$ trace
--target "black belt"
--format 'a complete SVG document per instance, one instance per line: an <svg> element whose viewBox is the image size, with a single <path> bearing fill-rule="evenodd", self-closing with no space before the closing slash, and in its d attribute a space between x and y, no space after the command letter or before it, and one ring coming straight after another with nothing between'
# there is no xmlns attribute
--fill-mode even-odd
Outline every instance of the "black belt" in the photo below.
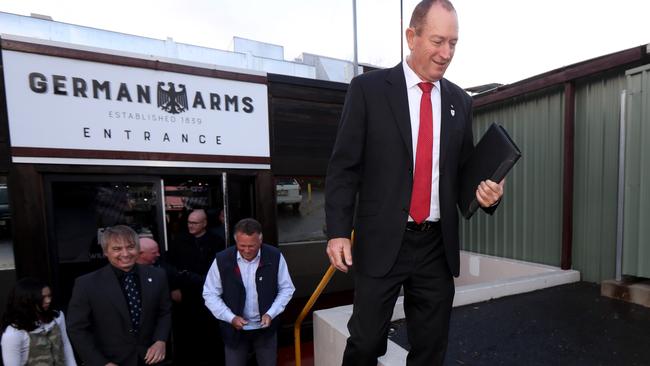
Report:
<svg viewBox="0 0 650 366"><path fill-rule="evenodd" d="M411 231L423 232L430 231L435 229L439 229L440 224L439 221L425 221L419 224L414 222L413 222L408 221L406 226L406 230Z"/></svg>

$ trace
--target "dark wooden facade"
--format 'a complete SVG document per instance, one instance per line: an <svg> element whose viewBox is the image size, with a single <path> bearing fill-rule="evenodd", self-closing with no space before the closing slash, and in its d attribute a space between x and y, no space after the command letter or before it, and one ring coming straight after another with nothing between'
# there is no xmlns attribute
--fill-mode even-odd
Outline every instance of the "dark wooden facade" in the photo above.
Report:
<svg viewBox="0 0 650 366"><path fill-rule="evenodd" d="M269 74L268 79L269 105L272 130L272 171L275 176L324 176L336 135L337 128L348 84Z"/></svg>

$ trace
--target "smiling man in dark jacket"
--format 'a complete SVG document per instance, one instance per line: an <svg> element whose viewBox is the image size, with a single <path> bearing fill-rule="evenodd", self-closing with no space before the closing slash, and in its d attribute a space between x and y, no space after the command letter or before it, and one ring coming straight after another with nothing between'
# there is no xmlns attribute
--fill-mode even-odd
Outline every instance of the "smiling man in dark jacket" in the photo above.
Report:
<svg viewBox="0 0 650 366"><path fill-rule="evenodd" d="M137 234L127 226L120 225L106 228L99 241L110 264L96 271L77 278L68 308L67 329L68 334L76 351L85 365L90 366L118 365L128 366L152 365L165 360L165 348L171 326L171 305L165 272L158 268L136 264L139 251L139 242Z"/></svg>

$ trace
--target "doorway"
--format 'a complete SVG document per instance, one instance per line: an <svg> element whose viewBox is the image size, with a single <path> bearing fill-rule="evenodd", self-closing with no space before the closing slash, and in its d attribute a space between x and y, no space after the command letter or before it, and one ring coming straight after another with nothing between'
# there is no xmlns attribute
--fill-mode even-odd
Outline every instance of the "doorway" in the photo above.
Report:
<svg viewBox="0 0 650 366"><path fill-rule="evenodd" d="M176 239L187 234L187 217L193 209L204 209L208 216L208 229L222 233L227 245L232 245L232 228L239 219L255 216L255 175L218 173L211 175L171 175L159 176L123 175L45 175L45 184L50 260L56 270L53 274L54 284L59 298L64 306L70 297L74 280L79 276L93 271L107 264L99 244L99 236L105 227L121 224L128 225L141 235L149 236L158 242L163 256L173 248Z"/></svg>

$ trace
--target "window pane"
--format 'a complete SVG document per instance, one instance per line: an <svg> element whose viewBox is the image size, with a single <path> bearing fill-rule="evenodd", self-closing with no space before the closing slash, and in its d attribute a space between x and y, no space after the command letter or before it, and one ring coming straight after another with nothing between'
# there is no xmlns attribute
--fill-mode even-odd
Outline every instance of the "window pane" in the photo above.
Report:
<svg viewBox="0 0 650 366"><path fill-rule="evenodd" d="M223 184L221 176L195 176L191 178L183 177L164 177L165 207L169 250L175 245L177 240L188 234L187 227L187 217L193 209L205 209L208 221L207 229L226 241L228 245L232 245L232 229L235 223L243 218L254 216L254 177L234 174L228 174L228 208L224 210L223 193ZM229 225L226 236L225 220Z"/></svg>
<svg viewBox="0 0 650 366"><path fill-rule="evenodd" d="M276 177L276 190L277 212L279 243L286 243L313 241L321 241L327 239L324 230L325 226L324 197L324 178L304 177Z"/></svg>
<svg viewBox="0 0 650 366"><path fill-rule="evenodd" d="M157 207L158 201L158 193L154 188L153 183L139 182L52 182L52 188L55 238L57 246L60 263L86 263L91 262L99 265L104 262L102 251L98 239L98 234L106 227L122 224L130 226L139 233L151 233L158 239Z"/></svg>
<svg viewBox="0 0 650 366"><path fill-rule="evenodd" d="M128 225L139 233L151 233L154 239L161 244L160 211L158 204L159 195L157 186L151 182L137 182L121 181L117 182L95 181L53 181L51 185L52 199L52 246L58 251L60 294L60 299L69 299L75 278L99 268L107 263L98 240L100 234L104 228L120 224Z"/></svg>
<svg viewBox="0 0 650 366"><path fill-rule="evenodd" d="M187 226L187 218L190 212L195 209L205 209L208 219L208 229L222 236L223 228L223 224L220 218L220 212L223 207L223 198L220 177L195 177L191 179L185 178L180 178L168 177L164 178L165 208L167 227L167 232L169 247L173 247L178 239L188 235Z"/></svg>

